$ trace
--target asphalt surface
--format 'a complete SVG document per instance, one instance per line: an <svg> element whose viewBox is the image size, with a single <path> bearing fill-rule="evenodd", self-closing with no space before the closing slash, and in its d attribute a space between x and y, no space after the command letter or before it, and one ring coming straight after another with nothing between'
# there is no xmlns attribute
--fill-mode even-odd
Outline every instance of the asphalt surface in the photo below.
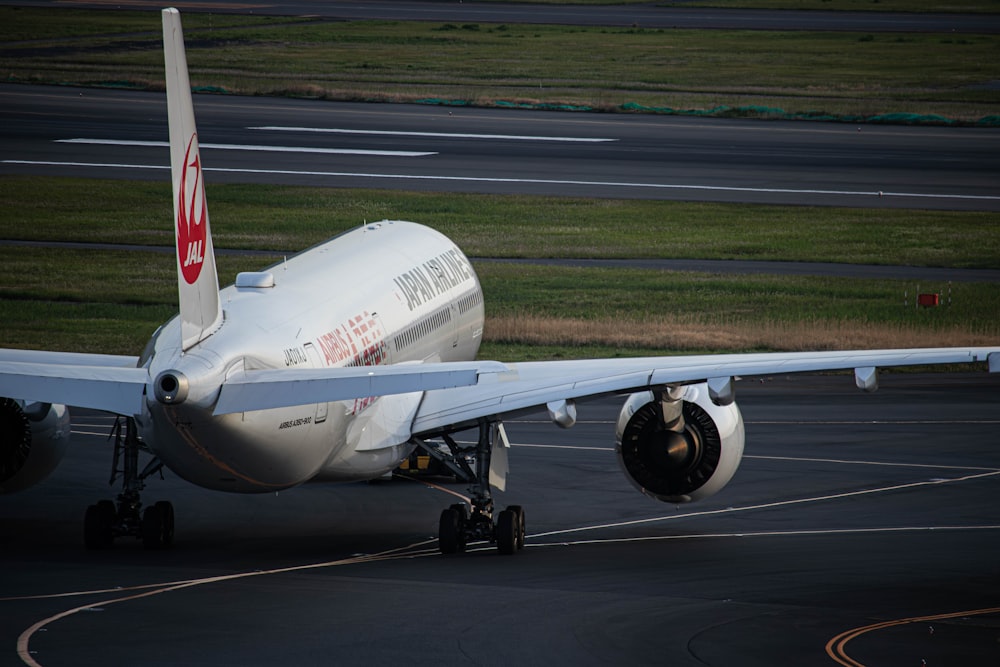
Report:
<svg viewBox="0 0 1000 667"><path fill-rule="evenodd" d="M197 95L195 103L206 176L214 182L274 183L338 187L376 187L422 191L498 193L727 202L1000 211L1000 129L848 125L827 123L746 121L676 117L340 103L300 100ZM168 181L169 177L165 99L161 94L124 91L6 85L0 87L0 174L39 174Z"/></svg>
<svg viewBox="0 0 1000 667"><path fill-rule="evenodd" d="M151 553L128 541L105 553L82 548L82 515L87 504L114 495L108 487L110 417L85 411L75 417L72 450L50 480L19 495L0 496L0 664L20 665L17 642L41 665L510 664L831 665L831 654L873 665L996 665L1000 660L1000 513L997 508L999 380L985 374L953 376L887 375L876 395L857 393L850 377L754 379L737 385L748 433L747 457L729 488L703 503L677 508L645 499L626 482L611 451L618 404L606 400L581 406L581 424L564 432L537 416L507 423L513 443L509 491L498 500L527 507L529 547L512 558L485 549L446 559L434 551L437 516L455 497L406 479L370 485L311 485L272 496L233 496L197 489L171 476L149 482L146 502L170 498L178 513L177 545L171 552ZM358 105L198 96L196 104L203 142L437 153L418 168L400 156L310 154L305 175L302 153L203 149L215 181L286 182L325 185L813 204L998 210L997 131L746 122ZM166 180L166 148L53 143L68 138L166 141L165 106L161 95L5 86L0 87L0 173L49 173ZM455 3L222 3L212 9L279 13L450 11L427 20L490 21ZM505 134L508 138L290 134L246 130L263 124L451 134ZM711 28L734 18L746 27L777 27L746 14L710 12ZM613 138L603 143L527 141L509 135ZM995 17L973 17L971 31L996 32Z"/></svg>
<svg viewBox="0 0 1000 667"><path fill-rule="evenodd" d="M833 665L826 644L846 632L885 622L885 627L859 633L843 646L842 654L867 665L996 665L1000 660L1000 511L998 507L1000 378L985 374L884 376L879 393L858 393L850 377L779 377L741 381L736 392L747 423L747 456L731 485L701 504L677 507L651 501L634 491L620 472L612 449L617 400L582 404L579 425L563 432L540 416L507 422L513 447L508 491L497 502L524 504L528 521L528 548L509 558L487 548L448 558L433 553L437 515L454 497L412 481L341 485L309 485L276 495L238 496L199 490L170 476L148 483L146 502L170 498L178 511L177 543L171 552L148 552L128 540L107 552L86 552L81 545L84 506L112 494L106 485L110 461L109 418L93 412L77 415L69 456L49 480L19 495L0 498L0 664L20 665L15 644L24 633L31 658L48 667L63 665L476 664ZM447 491L462 493L463 485L436 480Z"/></svg>
<svg viewBox="0 0 1000 667"><path fill-rule="evenodd" d="M291 16L317 16L343 20L411 20L474 23L523 23L631 27L651 29L672 28L695 29L854 31L896 32L1000 33L1000 15L990 14L820 11L664 7L655 2L623 5L555 5L444 0L438 1L388 0L341 2L321 0L309 1L256 2L252 0L212 0L208 2L181 2L176 5L184 12L245 13ZM84 0L17 0L0 4L53 8L77 8L158 10L169 3L147 1L88 2Z"/></svg>

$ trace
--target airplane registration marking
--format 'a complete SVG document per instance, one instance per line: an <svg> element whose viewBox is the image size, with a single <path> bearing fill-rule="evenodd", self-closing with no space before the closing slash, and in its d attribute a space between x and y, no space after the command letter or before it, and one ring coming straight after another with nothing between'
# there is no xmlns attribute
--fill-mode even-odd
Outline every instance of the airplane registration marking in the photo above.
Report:
<svg viewBox="0 0 1000 667"><path fill-rule="evenodd" d="M368 130L337 128L324 128L281 126L258 126L246 128L250 130L339 134L424 137L437 138L482 139L529 141L567 142L576 143L594 143L617 142L619 139L609 138L567 137L561 136L488 134L429 132L384 130Z"/></svg>
<svg viewBox="0 0 1000 667"><path fill-rule="evenodd" d="M202 143L199 147L217 150L306 153L406 157L422 157L436 155L436 152L420 151L407 151L352 149L309 147L279 146L232 144ZM168 142L156 141L122 140L102 139L74 138L68 139L54 140L57 143L143 147L169 147Z"/></svg>
<svg viewBox="0 0 1000 667"><path fill-rule="evenodd" d="M426 181L552 185L567 185L593 187L639 188L684 191L682 190L776 194L858 196L938 199L943 200L1000 201L1000 195L970 195L939 193L918 193L883 191L865 191L718 186L690 184L649 183L544 179L397 174L355 172L312 171L206 167L203 171L234 174L259 174L340 178L354 178ZM42 166L62 166L96 168L151 169L169 170L170 166L120 163L101 163L61 161L4 160L1 164L12 164Z"/></svg>

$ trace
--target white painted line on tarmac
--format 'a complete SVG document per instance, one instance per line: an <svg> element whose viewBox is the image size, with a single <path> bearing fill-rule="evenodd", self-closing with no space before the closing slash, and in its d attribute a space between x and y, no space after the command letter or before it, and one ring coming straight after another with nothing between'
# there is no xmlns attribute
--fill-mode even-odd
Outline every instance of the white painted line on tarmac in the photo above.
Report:
<svg viewBox="0 0 1000 667"><path fill-rule="evenodd" d="M607 451L608 452L613 452L616 450L612 447L601 447L581 446L563 445L541 444L511 443L511 447L530 448L562 449L567 450Z"/></svg>
<svg viewBox="0 0 1000 667"><path fill-rule="evenodd" d="M398 151L330 148L258 145L203 143L199 145L203 149L246 151L321 154L365 155L399 157L422 157L436 155L436 152ZM156 141L143 141L100 139L76 138L55 140L56 143L141 147L160 147L169 148L168 142Z"/></svg>
<svg viewBox="0 0 1000 667"><path fill-rule="evenodd" d="M615 528L701 517L725 515L821 502L933 486L952 484L994 477L1000 475L1000 470L996 470L952 478L943 478L837 493L736 507L670 514L627 521L592 525L560 530L551 531L529 535L530 539L611 528Z"/></svg>
<svg viewBox="0 0 1000 667"><path fill-rule="evenodd" d="M653 189L680 191L684 190L770 194L858 196L991 201L1000 201L1000 196L894 192L746 187L685 184L539 179L488 177L473 177L434 175L388 174L380 173L228 168L217 168L205 167L204 171L233 174L253 174L289 176L424 181L544 185L568 185L572 186ZM49 161L4 160L1 164L13 164L43 166L67 166L97 168L159 169L167 170L170 166Z"/></svg>
<svg viewBox="0 0 1000 667"><path fill-rule="evenodd" d="M929 469L1000 472L997 467L971 466L961 466L938 464L906 463L901 462L819 458L757 455L743 455L743 459L769 460L802 463L824 463L842 465L861 465L906 468L920 468ZM609 447L562 445L539 443L511 443L511 447L518 448L529 448L596 451L614 453L616 448Z"/></svg>
<svg viewBox="0 0 1000 667"><path fill-rule="evenodd" d="M773 460L812 463L825 463L851 465L860 465L910 468L924 468L950 470L989 471L1000 472L1000 469L994 467L972 466L960 466L936 464L928 464L855 460L777 456L751 455L744 455L743 459Z"/></svg>
<svg viewBox="0 0 1000 667"><path fill-rule="evenodd" d="M845 529L806 529L802 530L718 533L690 533L675 535L663 535L636 537L610 538L601 538L540 543L536 542L525 543L525 547L539 548L544 547L649 542L676 540L770 537L846 536L851 535L880 534L940 531L985 531L1000 530L1000 525L987 525L947 526L912 526ZM529 535L526 538L534 538L537 536Z"/></svg>
<svg viewBox="0 0 1000 667"><path fill-rule="evenodd" d="M566 137L558 136L518 135L463 133L424 132L413 131L367 130L336 128L325 128L274 126L247 127L249 130L315 133L390 136L473 139L531 141L585 143L594 143L615 142L619 139L607 138Z"/></svg>

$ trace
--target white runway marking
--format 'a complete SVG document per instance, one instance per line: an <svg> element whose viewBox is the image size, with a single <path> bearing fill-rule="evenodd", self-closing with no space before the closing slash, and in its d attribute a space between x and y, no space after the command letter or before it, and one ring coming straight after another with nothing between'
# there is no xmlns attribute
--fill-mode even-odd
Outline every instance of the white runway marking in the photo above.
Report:
<svg viewBox="0 0 1000 667"><path fill-rule="evenodd" d="M272 126L247 127L251 130L316 133L390 136L401 136L443 138L474 139L561 142L592 143L615 142L619 140L610 138L593 138L521 135L427 132L380 130L365 130L334 128L323 128Z"/></svg>
<svg viewBox="0 0 1000 667"><path fill-rule="evenodd" d="M959 466L935 464L926 464L853 460L817 458L809 458L778 456L750 455L744 455L743 459L774 460L799 462L878 466L909 468L923 468L949 470L971 470L1000 472L998 468L977 466Z"/></svg>
<svg viewBox="0 0 1000 667"><path fill-rule="evenodd" d="M841 535L876 534L937 531L969 531L1000 530L1000 525L978 525L976 526L915 526L848 529L772 531L752 532L709 533L616 538L580 540L525 544L525 547L542 547L647 542L674 540L768 537L836 536Z"/></svg>
<svg viewBox="0 0 1000 667"><path fill-rule="evenodd" d="M716 538L743 538L780 536L851 535L929 531L971 531L1000 530L999 525L943 525L832 529L814 529L690 534L563 540L560 536L601 529L633 526L684 518L723 515L867 495L934 485L944 485L982 479L1000 475L1000 469L953 478L944 478L753 505L645 518L628 521L584 526L529 535L530 540L556 537L556 540L525 544L534 548L578 545ZM431 538L405 546L369 555L361 555L330 561L225 575L120 588L71 592L34 596L21 596L1 599L6 601L47 599L101 594L118 596L76 606L54 614L36 622L22 632L17 641L17 653L22 662L33 667L42 667L29 650L31 639L36 633L58 621L82 612L99 611L111 605L208 584L221 583L249 578L377 561L436 556L435 539ZM488 544L478 543L468 551L493 550ZM950 466L928 466L946 468Z"/></svg>
<svg viewBox="0 0 1000 667"><path fill-rule="evenodd" d="M817 195L912 198L954 200L1000 201L1000 196L894 192L747 187L683 184L543 179L398 174L387 174L364 172L350 172L217 168L206 167L203 171L233 174L257 174L289 176L424 181L549 185L649 189L680 191L684 190L768 194ZM97 168L152 169L169 170L169 165L155 165L53 161L3 160L2 164L12 164L42 166L63 166Z"/></svg>
<svg viewBox="0 0 1000 667"><path fill-rule="evenodd" d="M203 149L246 151L326 154L363 155L399 157L424 157L438 154L434 152L399 151L329 148L280 146L229 144L203 143L199 145ZM167 142L76 138L56 140L55 143L149 147L159 147L170 148Z"/></svg>
<svg viewBox="0 0 1000 667"><path fill-rule="evenodd" d="M882 461L798 457L757 455L744 454L743 459L769 460L811 463L824 463L846 465L862 465L907 468L924 468L931 469L1000 472L1000 469L994 467L972 466L958 466L938 464L925 464ZM528 448L574 450L597 451L613 453L615 448L609 447L562 445L531 443L511 443L511 447L518 448ZM458 441L464 443L473 444L469 441Z"/></svg>
<svg viewBox="0 0 1000 667"><path fill-rule="evenodd" d="M1000 469L954 478L942 478L853 491L736 507L672 514L620 522L594 525L539 533L527 536L533 539L586 531L672 521L685 518L702 517L731 514L827 501L931 486L944 485L994 477L1000 474Z"/></svg>

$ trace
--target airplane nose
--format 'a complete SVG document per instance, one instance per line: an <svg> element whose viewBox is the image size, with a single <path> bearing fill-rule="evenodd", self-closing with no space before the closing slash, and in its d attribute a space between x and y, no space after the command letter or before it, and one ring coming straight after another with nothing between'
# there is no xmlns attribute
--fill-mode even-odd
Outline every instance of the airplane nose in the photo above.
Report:
<svg viewBox="0 0 1000 667"><path fill-rule="evenodd" d="M168 405L177 405L183 403L188 395L190 385L186 376L179 371L173 370L169 370L160 373L154 381L154 393L155 397L160 403Z"/></svg>

